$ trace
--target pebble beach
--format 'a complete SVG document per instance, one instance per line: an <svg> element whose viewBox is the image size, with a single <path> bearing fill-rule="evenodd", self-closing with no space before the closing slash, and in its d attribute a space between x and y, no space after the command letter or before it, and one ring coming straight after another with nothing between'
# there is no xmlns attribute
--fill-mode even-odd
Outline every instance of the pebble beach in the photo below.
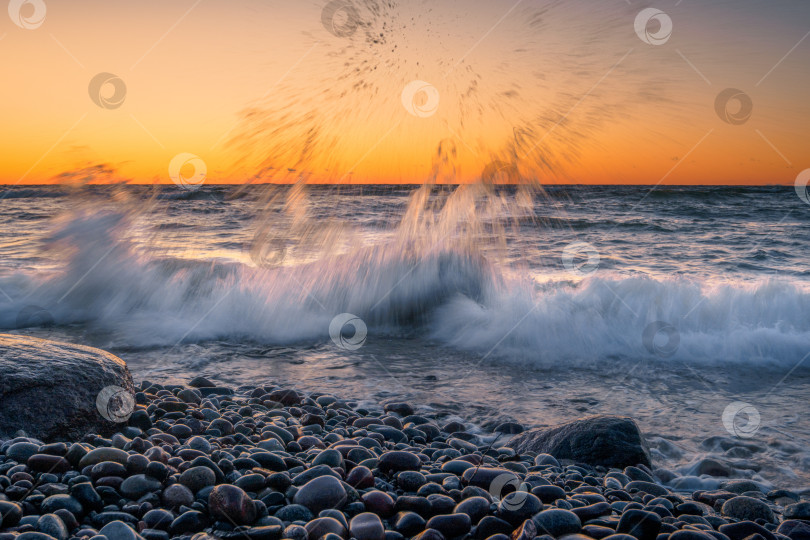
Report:
<svg viewBox="0 0 810 540"><path fill-rule="evenodd" d="M133 403L112 402L107 412L125 420L108 436L90 433L80 440L47 444L23 434L0 443L0 540L117 540L210 539L333 540L466 539L669 540L804 540L810 538L810 503L797 493L778 489L765 492L750 480L726 480L718 490L686 492L665 487L655 467L639 463L616 468L586 462L625 463L628 456L605 453L615 441L577 450L580 460L560 459L545 453L515 450L535 436L516 423L500 425L489 439L466 431L463 422L442 422L414 413L414 404L394 402L363 408L334 396L273 386L228 388L198 377L184 385L163 385L146 381L137 386Z"/></svg>

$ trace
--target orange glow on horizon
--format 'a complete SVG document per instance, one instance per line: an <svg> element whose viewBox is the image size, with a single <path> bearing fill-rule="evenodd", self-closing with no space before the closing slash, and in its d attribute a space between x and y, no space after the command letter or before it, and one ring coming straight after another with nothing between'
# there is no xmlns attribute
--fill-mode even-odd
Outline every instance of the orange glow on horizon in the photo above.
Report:
<svg viewBox="0 0 810 540"><path fill-rule="evenodd" d="M733 10L728 6L670 7L674 31L665 44L645 44L633 30L639 7L573 2L536 16L528 5L511 12L498 3L442 0L429 11L409 5L380 14L386 24L366 17L359 31L349 37L331 34L322 23L323 2L261 4L251 0L171 4L150 0L136 6L84 0L69 5L47 2L47 14L40 27L25 29L7 17L0 26L0 56L9 83L0 88L3 121L0 184L15 185L84 182L172 183L172 175L194 176L193 166L170 172L170 164L177 154L191 153L205 164L207 185L297 181L303 177L314 183L464 183L478 180L493 161L514 164L521 176L547 184L790 184L807 167L809 110L803 89L809 84L810 38L791 49L804 33L796 13L774 11L741 42L736 30L763 14L754 2ZM725 88L740 88L754 106L749 119L739 101L727 102L723 119L715 100ZM412 80L430 83L408 99L402 97ZM118 81L107 79L93 86L98 73L111 73ZM790 8L810 15L808 5Z"/></svg>

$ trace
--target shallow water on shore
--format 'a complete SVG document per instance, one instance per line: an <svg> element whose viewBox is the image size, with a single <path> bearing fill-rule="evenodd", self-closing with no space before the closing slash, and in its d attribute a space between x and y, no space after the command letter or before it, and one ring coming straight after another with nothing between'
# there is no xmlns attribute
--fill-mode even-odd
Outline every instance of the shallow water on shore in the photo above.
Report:
<svg viewBox="0 0 810 540"><path fill-rule="evenodd" d="M810 209L787 188L669 188L648 195L646 188L560 188L535 201L515 226L512 205L518 194L508 190L456 202L454 211L417 209L415 221L404 219L413 188L376 188L365 191L314 190L308 201L310 217L297 226L278 219L270 229L289 233L270 237L255 223L258 201L217 188L162 199L149 213L140 212L139 204L101 203L77 210L56 188L20 189L5 201L0 249L0 328L107 349L127 361L136 379L183 383L200 373L228 386L272 381L370 403L396 399L471 423L470 429L487 432L508 419L529 427L546 426L592 414L623 414L636 419L651 442L655 465L685 476L699 474L707 456L727 464L725 474L798 490L810 487L810 424L805 403L810 392L810 371L805 364L810 345ZM340 348L330 339L329 324L340 313L352 313L366 321L368 334L361 349ZM589 241L601 259L595 272L571 271L563 257L567 245ZM466 212L493 202L495 213L468 219ZM713 487L720 479L683 481L682 487ZM147 200L135 190L126 197Z"/></svg>
<svg viewBox="0 0 810 540"><path fill-rule="evenodd" d="M754 479L764 485L810 492L810 425L806 417L806 398L810 391L810 375L806 372L757 374L753 366L730 372L713 369L696 370L676 362L615 360L598 368L560 368L540 369L495 362L419 338L387 338L351 352L328 345L281 347L210 342L146 349L110 349L127 363L136 381L147 380L168 384L182 384L199 374L228 387L279 382L303 390L329 393L374 408L387 401L409 401L419 412L436 414L445 420L465 421L469 430L492 440L493 429L502 422L515 421L527 427L546 427L595 414L627 415L637 420L652 449L654 468L668 469L679 476L699 476L701 459L711 458L728 466L729 477ZM732 403L749 403L761 414L752 433L746 432L745 417L737 437L723 423L724 410ZM27 331L32 335L85 343L88 339L74 331ZM715 488L725 477L703 477L703 482L669 483L682 489ZM496 444L507 444L510 436L502 436Z"/></svg>

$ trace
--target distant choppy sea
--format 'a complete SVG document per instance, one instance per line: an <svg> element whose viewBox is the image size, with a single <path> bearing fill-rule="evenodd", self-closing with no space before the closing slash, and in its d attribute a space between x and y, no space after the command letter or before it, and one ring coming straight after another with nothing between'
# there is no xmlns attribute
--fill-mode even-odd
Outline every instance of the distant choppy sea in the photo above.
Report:
<svg viewBox="0 0 810 540"><path fill-rule="evenodd" d="M0 191L0 329L101 347L126 360L135 378L177 383L200 373L231 386L273 380L373 404L394 398L474 424L471 429L486 432L507 419L529 426L545 426L592 414L623 414L636 418L651 443L655 466L672 470L680 488L715 487L718 479L698 478L704 458L726 463L729 475L785 487L810 490L810 207L789 187L552 187L534 194L513 188L426 189L381 186L241 187L206 187L194 192L171 188L89 186L81 189L19 186Z"/></svg>

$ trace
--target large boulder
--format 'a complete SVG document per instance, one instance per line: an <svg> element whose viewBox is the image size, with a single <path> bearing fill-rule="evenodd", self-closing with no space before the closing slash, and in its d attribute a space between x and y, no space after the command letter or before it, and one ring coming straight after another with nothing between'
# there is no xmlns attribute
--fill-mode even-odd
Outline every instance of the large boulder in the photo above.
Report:
<svg viewBox="0 0 810 540"><path fill-rule="evenodd" d="M510 441L509 446L519 453L530 451L549 454L558 459L567 459L596 466L615 467L620 468L640 464L651 466L651 461L649 449L635 421L628 417L608 416L593 416L547 429L537 429L526 432L517 436Z"/></svg>
<svg viewBox="0 0 810 540"><path fill-rule="evenodd" d="M114 431L117 421L125 421L133 405L134 388L131 376L124 362L112 354L93 348L23 336L0 334L0 438L11 438L21 429L27 435L47 442L57 440L79 440L88 433L108 434Z"/></svg>

